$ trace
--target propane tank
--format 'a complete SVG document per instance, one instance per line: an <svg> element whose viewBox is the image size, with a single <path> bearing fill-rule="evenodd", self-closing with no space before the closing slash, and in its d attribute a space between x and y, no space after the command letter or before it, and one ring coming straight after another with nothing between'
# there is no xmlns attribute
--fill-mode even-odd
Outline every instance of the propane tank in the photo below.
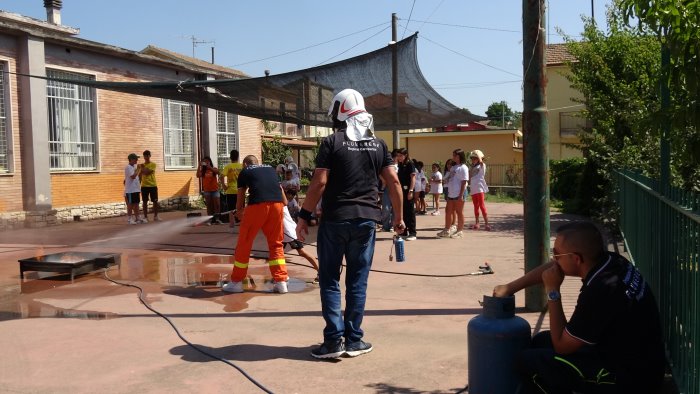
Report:
<svg viewBox="0 0 700 394"><path fill-rule="evenodd" d="M515 369L515 361L518 354L530 345L531 329L529 323L524 319L515 315L515 297L491 297L485 295L483 299L483 313L471 319L468 324L468 377L470 394L511 394L516 392L519 385L519 378Z"/></svg>

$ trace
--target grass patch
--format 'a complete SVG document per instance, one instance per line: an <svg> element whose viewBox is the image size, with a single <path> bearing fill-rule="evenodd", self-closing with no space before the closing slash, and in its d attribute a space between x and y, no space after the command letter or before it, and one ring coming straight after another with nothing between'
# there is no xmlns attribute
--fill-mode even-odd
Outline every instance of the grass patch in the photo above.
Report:
<svg viewBox="0 0 700 394"><path fill-rule="evenodd" d="M522 190L520 189L505 190L499 189L495 189L494 191L486 195L485 196L485 201L497 203L522 203L523 201Z"/></svg>

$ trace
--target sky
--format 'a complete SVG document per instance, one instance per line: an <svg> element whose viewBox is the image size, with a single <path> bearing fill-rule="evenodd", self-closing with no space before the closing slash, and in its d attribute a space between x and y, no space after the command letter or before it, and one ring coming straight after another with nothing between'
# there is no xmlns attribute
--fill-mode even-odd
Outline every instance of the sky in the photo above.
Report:
<svg viewBox="0 0 700 394"><path fill-rule="evenodd" d="M136 51L152 45L210 61L213 45L215 63L242 71L253 77L263 76L266 69L277 74L334 62L363 54L386 46L391 40L391 14L397 13L399 40L418 31L418 63L426 79L441 95L460 108L468 108L473 114L484 115L490 103L505 101L513 111L522 111L522 0L364 0L340 1L317 0L237 1L211 0L121 0L117 1L63 0L62 24L80 29L80 38ZM591 17L591 3L599 26L605 19L605 10L612 0L546 0L547 43L560 43L565 41L558 31L577 39L583 29L582 16ZM42 0L1 0L0 9L46 21L46 14Z"/></svg>

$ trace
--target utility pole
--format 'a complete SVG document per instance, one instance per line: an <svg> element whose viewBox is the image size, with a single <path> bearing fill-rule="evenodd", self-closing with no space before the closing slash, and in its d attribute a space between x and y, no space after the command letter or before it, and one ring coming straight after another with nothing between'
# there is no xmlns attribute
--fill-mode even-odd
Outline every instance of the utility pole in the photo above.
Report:
<svg viewBox="0 0 700 394"><path fill-rule="evenodd" d="M396 13L392 13L392 43L391 41L392 49L392 98L393 120L394 129L393 130L392 139L393 145L392 149L396 149L399 148L399 137L398 122L399 118L398 101L398 64L397 31L397 23L398 19Z"/></svg>
<svg viewBox="0 0 700 394"><path fill-rule="evenodd" d="M550 245L549 190L548 131L546 97L545 93L546 83L544 56L545 52L544 15L544 0L523 0L523 32L524 104L523 108L524 160L525 175L524 179L525 259L525 272L528 272L548 262ZM525 289L525 304L528 309L538 311L543 309L546 304L542 285L537 285Z"/></svg>

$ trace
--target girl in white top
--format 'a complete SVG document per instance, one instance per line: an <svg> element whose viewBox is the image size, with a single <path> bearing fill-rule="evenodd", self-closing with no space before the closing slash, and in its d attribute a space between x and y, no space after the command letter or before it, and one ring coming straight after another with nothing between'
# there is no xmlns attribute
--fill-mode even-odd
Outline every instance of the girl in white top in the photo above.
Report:
<svg viewBox="0 0 700 394"><path fill-rule="evenodd" d="M416 178L414 188L415 189L414 194L415 208L416 214L426 214L425 194L425 190L427 186L427 179L423 170L423 162L419 161L416 164Z"/></svg>
<svg viewBox="0 0 700 394"><path fill-rule="evenodd" d="M466 156L462 149L456 149L453 153L454 166L450 170L451 173L448 185L448 191L446 212L445 219L445 227L442 231L438 233L438 237L462 238L462 229L464 226L464 218L463 209L464 201L463 197L469 177L469 173L467 167L465 166ZM453 231L451 227L451 217L453 212L456 212L457 218L457 227Z"/></svg>
<svg viewBox="0 0 700 394"><path fill-rule="evenodd" d="M475 150L470 153L471 165L469 171L470 181L469 179L470 193L474 208L475 224L471 226L472 229L479 230L479 211L481 211L484 221L484 228L487 232L491 230L488 219L485 203L485 195L489 190L485 180L486 166L483 161L484 155L480 150Z"/></svg>
<svg viewBox="0 0 700 394"><path fill-rule="evenodd" d="M443 192L442 181L443 177L438 164L434 163L432 166L432 172L430 180L430 192L433 197L433 206L434 210L431 215L440 215L439 206L440 196Z"/></svg>

